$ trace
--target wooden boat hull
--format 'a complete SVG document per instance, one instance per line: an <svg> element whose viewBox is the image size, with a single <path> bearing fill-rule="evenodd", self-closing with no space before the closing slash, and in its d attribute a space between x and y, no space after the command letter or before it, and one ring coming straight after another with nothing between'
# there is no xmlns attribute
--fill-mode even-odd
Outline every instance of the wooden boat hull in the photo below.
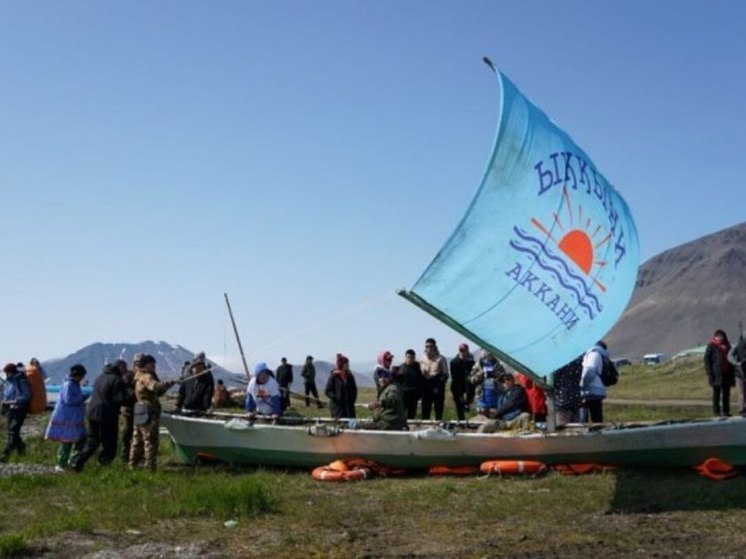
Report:
<svg viewBox="0 0 746 559"><path fill-rule="evenodd" d="M342 458L363 457L394 467L417 469L437 465L477 465L489 459L537 460L548 464L593 463L651 467L692 466L712 456L734 465L746 465L746 419L736 418L645 426L516 435L509 433L487 434L452 432L437 427L414 431L389 432L362 430L337 430L333 427L285 426L224 419L202 418L163 414L161 421L168 430L180 460L190 465L202 459L241 464L298 467L314 467Z"/></svg>

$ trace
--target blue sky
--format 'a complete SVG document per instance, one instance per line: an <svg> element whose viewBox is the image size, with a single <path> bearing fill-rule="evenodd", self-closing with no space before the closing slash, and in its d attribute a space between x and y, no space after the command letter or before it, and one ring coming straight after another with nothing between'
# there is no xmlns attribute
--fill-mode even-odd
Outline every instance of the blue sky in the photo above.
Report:
<svg viewBox="0 0 746 559"><path fill-rule="evenodd" d="M627 200L637 221L643 258L743 221L741 165L744 154L746 36L741 29L746 13L740 1L630 1L614 3L573 0L566 2L289 1L143 2L1 2L0 7L0 188L3 213L0 248L5 264L0 280L4 314L0 334L5 361L61 357L93 342L169 341L236 365L238 357L222 295L229 293L249 360L276 363L283 354L296 362L308 353L327 360L340 350L354 361L371 361L380 349L391 349L399 360L408 346L420 350L427 335L436 337L445 353L453 353L461 338L393 293L413 284L457 224L481 178L495 135L498 93L494 78L480 60L486 54L536 103L573 137Z"/></svg>

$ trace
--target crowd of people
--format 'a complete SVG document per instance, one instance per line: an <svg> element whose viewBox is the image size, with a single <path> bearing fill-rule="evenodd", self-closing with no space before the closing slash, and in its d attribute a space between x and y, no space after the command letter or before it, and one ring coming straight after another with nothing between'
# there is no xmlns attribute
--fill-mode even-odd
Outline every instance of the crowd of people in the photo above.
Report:
<svg viewBox="0 0 746 559"><path fill-rule="evenodd" d="M339 353L324 390L332 419L356 420L356 407L364 406L374 413L363 425L367 429L404 430L420 409L419 420L443 420L448 381L458 421L465 421L472 412L480 422L480 432L524 428L547 421L546 394L527 376L518 371L510 372L492 353L485 351L476 359L465 342L459 345L456 356L449 361L442 355L434 339L428 338L418 359L414 349L407 349L401 362L396 366L391 351L379 352L374 377L378 397L373 403L357 404L358 388L347 357ZM161 381L157 375L155 357L137 353L130 368L123 359L106 365L96 379L89 399L82 393L87 371L81 364L73 365L65 379L44 435L46 440L59 443L55 469L82 472L87 461L98 452L98 462L104 466L115 460L119 446L121 459L132 469L142 466L156 470L159 439L160 397L178 383L175 411L207 412L213 408L236 405L223 380L215 381L204 352L184 364L181 379ZM607 344L601 340L582 355L554 372L555 427L582 422L602 423L605 394L604 369L609 361ZM13 452L26 453L20 430L28 414L42 412L46 407L45 374L38 360L32 359L26 367L21 363L5 365L2 409L7 425L7 442L0 456L0 462L6 462ZM738 387L738 414L746 416L746 341L743 336L732 346L725 331L716 329L704 353L705 372L712 391L713 414L730 417L730 389ZM264 362L256 363L246 391L245 410L250 418L260 416L281 417L290 405L293 368L284 357L274 373ZM319 398L313 357L308 355L302 368L305 405L326 406Z"/></svg>

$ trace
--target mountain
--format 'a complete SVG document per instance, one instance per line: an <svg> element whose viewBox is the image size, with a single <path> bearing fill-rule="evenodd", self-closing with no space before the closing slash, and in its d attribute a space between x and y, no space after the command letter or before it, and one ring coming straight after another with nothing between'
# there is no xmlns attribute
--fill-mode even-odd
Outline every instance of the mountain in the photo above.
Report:
<svg viewBox="0 0 746 559"><path fill-rule="evenodd" d="M89 384L93 382L106 364L122 358L130 367L134 357L137 353L152 354L156 360L157 373L161 379L179 377L184 363L192 360L196 352L189 350L178 345L174 345L163 342L146 341L138 344L126 343L95 343L87 346L61 359L46 361L41 364L49 376L52 382L59 383L63 381L69 372L70 367L77 363L82 364L88 372L86 379ZM245 375L238 375L212 363L212 370L216 380L221 379L229 386L242 386L241 380L245 380Z"/></svg>
<svg viewBox="0 0 746 559"><path fill-rule="evenodd" d="M685 349L707 343L716 329L726 330L732 342L738 338L738 325L746 316L746 222L662 252L641 265L632 299L619 321L606 337L612 356L639 360L643 354L661 352L671 355Z"/></svg>

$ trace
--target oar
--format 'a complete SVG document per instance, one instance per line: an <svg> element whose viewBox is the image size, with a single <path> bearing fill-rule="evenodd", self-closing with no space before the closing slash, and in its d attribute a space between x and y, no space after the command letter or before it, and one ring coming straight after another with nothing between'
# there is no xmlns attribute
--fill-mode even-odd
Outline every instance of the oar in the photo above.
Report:
<svg viewBox="0 0 746 559"><path fill-rule="evenodd" d="M212 372L210 367L206 369L206 370L196 374L191 375L187 377L178 380L173 384L181 384L188 381L196 378L205 374Z"/></svg>
<svg viewBox="0 0 746 559"><path fill-rule="evenodd" d="M302 394L295 392L283 387L280 387L280 391L287 393L291 397L296 398L294 399L304 400L308 399L324 407L328 407L328 402L323 401L317 398L310 396L306 396Z"/></svg>

